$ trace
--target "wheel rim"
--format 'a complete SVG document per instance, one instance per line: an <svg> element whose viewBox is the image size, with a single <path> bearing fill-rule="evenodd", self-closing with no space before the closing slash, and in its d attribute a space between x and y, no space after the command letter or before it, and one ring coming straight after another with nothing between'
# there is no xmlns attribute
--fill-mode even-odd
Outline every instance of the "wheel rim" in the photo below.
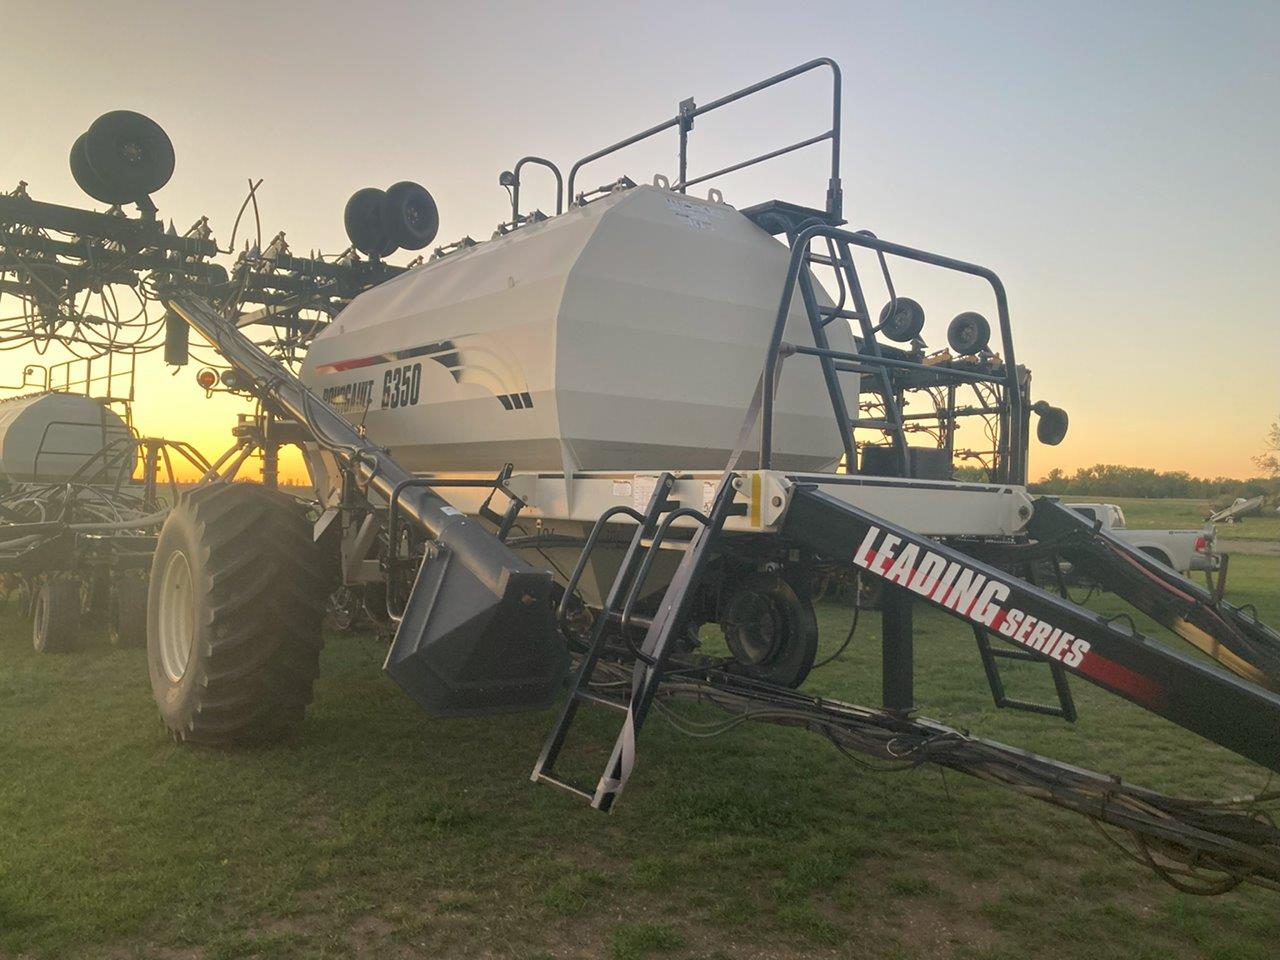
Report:
<svg viewBox="0 0 1280 960"><path fill-rule="evenodd" d="M194 643L194 593L189 563L182 551L175 551L167 561L162 579L158 607L157 625L159 633L158 644L162 668L171 681L178 683L186 673Z"/></svg>
<svg viewBox="0 0 1280 960"><path fill-rule="evenodd" d="M771 598L761 592L751 591L739 594L732 603L727 621L730 628L725 638L731 641L732 651L740 662L752 666L762 665L772 658L783 639L785 628L780 624L777 608Z"/></svg>

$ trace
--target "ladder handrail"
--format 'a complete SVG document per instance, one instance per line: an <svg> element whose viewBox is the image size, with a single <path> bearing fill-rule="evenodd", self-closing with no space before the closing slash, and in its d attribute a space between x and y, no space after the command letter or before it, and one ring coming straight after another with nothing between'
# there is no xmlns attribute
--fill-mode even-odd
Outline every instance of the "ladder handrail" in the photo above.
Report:
<svg viewBox="0 0 1280 960"><path fill-rule="evenodd" d="M992 290L996 303L1004 370L1005 402L1008 408L1000 444L1001 482L1024 483L1026 470L1024 432L1026 425L1005 289L996 272L980 265L932 253L878 238L866 232L845 230L823 223L811 223L792 238L790 260L765 359L764 383L774 383L796 286L809 256L809 245L816 238L829 238L844 246L854 246L970 275L986 281ZM899 360L890 363L875 350L858 356L859 362L884 368L892 367L919 370L941 378L968 379L969 372ZM774 391L764 390L761 420L761 467L768 470L772 465ZM843 360L838 351L807 348L787 351ZM857 279L849 256L849 263L840 265L850 270L850 280ZM868 313L864 304L857 308L864 316ZM871 347L879 346L871 332Z"/></svg>
<svg viewBox="0 0 1280 960"><path fill-rule="evenodd" d="M672 524L675 520L685 517L693 518L705 528L711 523L710 518L693 508L685 507L672 511L665 516L656 529L641 564L631 584L625 599L620 618L620 627L625 639L630 627L635 605L639 598L639 593L648 577L653 563Z"/></svg>
<svg viewBox="0 0 1280 960"><path fill-rule="evenodd" d="M607 524L613 517L624 514L633 519L642 527L646 521L645 516L627 505L615 505L602 513L595 523L585 543L566 586L556 612L557 622L562 625L567 621L568 604L571 597L576 593L578 585L585 570L587 562Z"/></svg>

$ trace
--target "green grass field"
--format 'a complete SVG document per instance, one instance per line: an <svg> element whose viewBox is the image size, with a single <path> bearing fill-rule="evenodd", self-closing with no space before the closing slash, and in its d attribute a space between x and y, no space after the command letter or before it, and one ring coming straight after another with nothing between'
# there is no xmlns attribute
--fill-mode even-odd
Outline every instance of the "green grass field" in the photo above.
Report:
<svg viewBox="0 0 1280 960"><path fill-rule="evenodd" d="M808 733L746 726L713 741L691 741L656 719L645 731L638 768L616 813L602 816L526 779L551 718L547 714L455 721L429 720L379 672L383 647L370 637L330 639L309 720L290 743L232 751L181 748L169 743L151 702L143 651L114 651L99 640L78 655L37 657L12 604L0 614L0 957L437 957L911 957L1274 958L1280 931L1280 894L1246 889L1213 900L1180 895L1113 851L1090 822L970 779L929 768L887 775L866 772ZM1260 769L1078 681L1073 684L1083 716L1077 725L993 710L971 639L958 625L923 611L918 617L919 699L927 715L1156 787L1209 795L1258 789L1268 780ZM862 702L876 701L878 622L867 615L851 651L810 681L820 691ZM1242 556L1233 571L1233 594L1280 622L1280 559ZM1008 673L1011 693L1045 696L1048 677L1030 663ZM849 610L827 603L820 610L825 647L843 637ZM614 730L612 715L587 720L586 730L603 742Z"/></svg>

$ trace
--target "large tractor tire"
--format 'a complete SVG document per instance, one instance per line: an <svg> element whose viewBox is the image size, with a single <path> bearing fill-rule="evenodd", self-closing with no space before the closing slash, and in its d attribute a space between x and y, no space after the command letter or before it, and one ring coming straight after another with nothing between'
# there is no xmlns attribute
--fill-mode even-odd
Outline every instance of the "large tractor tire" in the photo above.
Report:
<svg viewBox="0 0 1280 960"><path fill-rule="evenodd" d="M54 653L71 651L78 645L82 598L80 580L68 577L54 577L43 581L37 589L33 610L33 648L41 653Z"/></svg>
<svg viewBox="0 0 1280 960"><path fill-rule="evenodd" d="M148 600L147 644L151 685L164 723L176 740L209 745L279 738L301 722L318 672L325 600L332 588L328 565L313 542L310 524L293 498L257 485L220 483L196 488L181 499L163 525L153 559Z"/></svg>

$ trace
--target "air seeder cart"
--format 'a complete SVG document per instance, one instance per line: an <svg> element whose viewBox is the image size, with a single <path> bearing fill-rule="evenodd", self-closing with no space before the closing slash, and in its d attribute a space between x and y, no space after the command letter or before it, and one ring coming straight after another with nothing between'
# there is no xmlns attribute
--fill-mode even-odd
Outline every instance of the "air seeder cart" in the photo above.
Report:
<svg viewBox="0 0 1280 960"><path fill-rule="evenodd" d="M79 646L82 620L88 615L105 619L112 642L120 646L146 645L146 577L157 530L179 493L172 476L172 458L179 458L202 470L208 467L200 453L187 444L137 436L123 416L114 411L111 398L51 388L50 370L30 365L24 372L24 385L39 388L0 401L0 575L25 598L33 623L33 644L39 652L67 651ZM170 483L167 500L156 484L162 465Z"/></svg>
<svg viewBox="0 0 1280 960"><path fill-rule="evenodd" d="M1225 888L1245 880L1280 885L1280 837L1256 798L1210 804L1170 797L960 732L919 716L913 689L912 610L927 604L961 621L998 706L1075 720L1069 677L1087 680L1269 768L1280 771L1280 636L1252 616L1126 547L1052 500L1026 493L1030 433L1055 444L1067 431L1066 413L1032 396L1030 372L1017 362L1005 286L992 270L845 227L840 174L840 74L834 62L818 59L702 106L686 99L673 118L576 161L565 178L553 163L527 156L499 181L512 191L512 214L489 241L442 245L427 263L371 281L340 310L306 328L310 339L298 372L254 343L245 330L263 317L243 313L226 283L194 291L183 273L208 278L203 252L172 257L152 283L171 315L198 331L234 370L229 386L257 399L270 421L302 436L317 490L314 524L287 498L261 486L208 484L181 501L160 531L150 581L148 640L152 684L164 721L177 739L216 744L277 734L301 720L318 669L322 604L336 585L370 591L395 631L385 670L431 714L445 717L560 706L531 777L607 811L633 776L643 728L660 699L696 700L751 719L808 727L845 749L908 763L936 762L1130 830L1153 865ZM688 138L700 117L793 78L826 71L832 79L831 125L811 137L702 176L688 173ZM862 708L803 692L817 647L812 585L836 570L878 586L883 639L883 704ZM420 186L360 190L348 204L349 268L375 273L394 248L422 249L435 238L436 204ZM813 145L831 150L823 207L774 200L740 209L691 188ZM1034 569L1062 557L1200 649L1196 654L1142 635L1125 619L1105 618L1032 581ZM666 131L679 138L678 173L642 186L625 177L584 190L583 168ZM618 736L598 780L574 783L559 769L567 733L583 707L617 714ZM968 281L984 298L947 313L946 349L928 348L925 311L905 287L931 274ZM1039 662L1053 677L1056 703L1027 703L1006 692L999 665L1010 659ZM520 211L521 167L543 165L557 182L556 215ZM293 298L269 317L288 328L311 300ZM957 463L981 465L981 479L955 480ZM702 652L714 626L729 654Z"/></svg>

